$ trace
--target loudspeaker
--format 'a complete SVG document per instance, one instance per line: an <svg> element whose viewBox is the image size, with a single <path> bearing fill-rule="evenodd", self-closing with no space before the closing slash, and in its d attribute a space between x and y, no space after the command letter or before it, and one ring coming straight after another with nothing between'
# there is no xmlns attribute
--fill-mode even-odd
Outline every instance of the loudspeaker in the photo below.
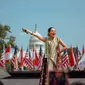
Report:
<svg viewBox="0 0 85 85"><path fill-rule="evenodd" d="M5 84L1 81L0 80L0 85L4 85Z"/></svg>

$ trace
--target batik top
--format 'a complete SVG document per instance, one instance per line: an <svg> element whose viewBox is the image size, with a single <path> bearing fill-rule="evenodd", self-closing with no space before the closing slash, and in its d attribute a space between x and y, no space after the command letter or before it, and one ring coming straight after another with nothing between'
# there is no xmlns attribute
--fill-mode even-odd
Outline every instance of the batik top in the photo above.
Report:
<svg viewBox="0 0 85 85"><path fill-rule="evenodd" d="M46 38L45 50L45 54L47 57L48 58L53 59L51 60L55 62L53 63L56 63L57 57L57 47L58 49L60 39L56 37L55 37L52 39L48 37L49 38Z"/></svg>

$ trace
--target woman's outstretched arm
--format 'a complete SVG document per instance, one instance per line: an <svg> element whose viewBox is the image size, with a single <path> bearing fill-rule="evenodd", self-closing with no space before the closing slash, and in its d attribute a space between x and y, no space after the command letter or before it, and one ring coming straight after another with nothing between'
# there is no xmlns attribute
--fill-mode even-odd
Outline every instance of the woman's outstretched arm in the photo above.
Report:
<svg viewBox="0 0 85 85"><path fill-rule="evenodd" d="M45 42L46 40L44 37L40 36L33 32L24 28L22 28L22 31L28 34L30 34L36 37L42 41Z"/></svg>

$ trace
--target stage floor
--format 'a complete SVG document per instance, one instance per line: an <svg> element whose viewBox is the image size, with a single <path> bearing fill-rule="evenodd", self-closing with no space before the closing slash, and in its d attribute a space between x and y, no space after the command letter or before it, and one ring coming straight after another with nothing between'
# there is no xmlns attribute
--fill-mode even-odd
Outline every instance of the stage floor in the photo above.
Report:
<svg viewBox="0 0 85 85"><path fill-rule="evenodd" d="M1 78L2 83L5 85L39 85L40 75L40 71L34 71L36 72L32 71L21 71L17 72L9 72L9 73L11 76L3 78ZM69 79L69 81L70 85L77 85L72 83L76 83L84 83L84 84L85 85L85 75L85 71L73 71L68 73ZM83 85L83 84L80 84L82 85Z"/></svg>

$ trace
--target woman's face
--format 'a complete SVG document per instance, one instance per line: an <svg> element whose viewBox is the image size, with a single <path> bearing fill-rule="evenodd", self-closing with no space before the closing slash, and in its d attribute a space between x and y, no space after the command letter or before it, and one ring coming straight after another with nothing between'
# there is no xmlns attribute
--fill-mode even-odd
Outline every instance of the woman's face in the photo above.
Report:
<svg viewBox="0 0 85 85"><path fill-rule="evenodd" d="M50 38L54 38L54 37L56 33L55 29L53 27L48 33L50 37Z"/></svg>

